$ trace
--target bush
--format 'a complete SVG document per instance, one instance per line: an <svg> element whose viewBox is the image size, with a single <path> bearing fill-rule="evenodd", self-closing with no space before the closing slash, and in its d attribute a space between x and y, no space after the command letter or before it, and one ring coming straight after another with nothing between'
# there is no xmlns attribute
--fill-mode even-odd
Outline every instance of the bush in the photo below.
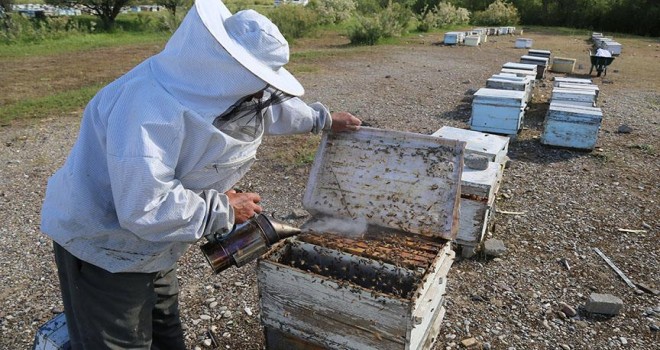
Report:
<svg viewBox="0 0 660 350"><path fill-rule="evenodd" d="M312 35L318 27L318 15L311 9L303 6L283 4L275 8L265 15L277 26L285 38L290 41L299 38Z"/></svg>
<svg viewBox="0 0 660 350"><path fill-rule="evenodd" d="M514 25L519 23L519 16L517 8L513 4L507 3L502 0L497 0L489 5L486 10L477 12L474 15L474 22L476 25L493 26Z"/></svg>
<svg viewBox="0 0 660 350"><path fill-rule="evenodd" d="M464 8L457 8L450 3L442 1L431 10L418 17L419 21L418 28L421 31L427 31L433 28L438 28L451 25L464 25L469 23L470 14L468 10Z"/></svg>
<svg viewBox="0 0 660 350"><path fill-rule="evenodd" d="M94 29L94 26L85 27L70 17L48 17L44 19L30 19L18 14L11 13L4 15L0 22L0 42L7 44L18 43L33 43L51 39L58 39L73 34L88 33Z"/></svg>
<svg viewBox="0 0 660 350"><path fill-rule="evenodd" d="M354 0L314 0L307 6L318 14L320 24L336 24L346 20L351 17L352 13L356 10L356 4Z"/></svg>
<svg viewBox="0 0 660 350"><path fill-rule="evenodd" d="M380 38L388 38L402 35L406 30L408 24L413 16L411 11L398 3L391 3L388 7L380 11L374 16L365 16L359 15L355 17L357 23L349 28L348 34L351 44L365 45L373 45L377 43Z"/></svg>
<svg viewBox="0 0 660 350"><path fill-rule="evenodd" d="M383 35L380 22L378 17L366 17L359 14L356 18L357 23L350 27L348 32L348 36L351 44L360 45L375 45Z"/></svg>

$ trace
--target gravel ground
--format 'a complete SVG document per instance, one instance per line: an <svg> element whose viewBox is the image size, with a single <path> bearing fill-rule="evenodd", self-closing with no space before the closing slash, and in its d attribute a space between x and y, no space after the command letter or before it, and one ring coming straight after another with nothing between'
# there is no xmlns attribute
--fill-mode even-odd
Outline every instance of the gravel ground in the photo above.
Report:
<svg viewBox="0 0 660 350"><path fill-rule="evenodd" d="M523 130L510 145L509 162L497 200L497 209L524 215L496 214L493 236L506 242L507 254L494 260L481 256L456 262L449 273L447 310L435 349L462 348L461 341L473 337L486 349L657 349L660 320L659 296L633 291L592 250L598 247L633 280L660 289L658 277L659 173L660 74L657 63L660 47L657 41L622 41L625 54L614 62L605 78L593 79L599 86L604 118L596 150L589 152L543 147L538 140L554 73L538 84ZM505 62L516 61L525 51L513 49L514 37L497 37L478 48L440 46L433 43L438 37L419 37L412 44L352 50L350 55L329 55L310 72L298 74L307 89L306 101L321 100L333 109L353 112L371 126L429 134L444 125L467 128L472 94ZM37 327L62 309L50 240L39 231L40 209L47 178L62 164L77 134L78 116L2 126L0 138L0 232L0 276L3 282L0 291L0 349L29 349ZM259 316L255 263L214 276L198 249L194 246L180 262L181 306L189 348L209 348L208 330L214 332L219 348L262 349L264 345ZM310 163L296 160L305 154L295 150L315 148L318 136L267 138L258 162L239 186L262 194L264 208L282 218L302 209L301 203ZM537 48L553 49L553 54L578 58L578 74L588 74L588 44L580 38L529 34ZM590 317L582 308L592 292L613 294L624 301L622 313L612 318ZM618 132L622 124L631 127L631 133ZM301 224L306 218L291 219L292 224ZM619 228L644 231L620 233ZM656 62L640 69L644 62Z"/></svg>

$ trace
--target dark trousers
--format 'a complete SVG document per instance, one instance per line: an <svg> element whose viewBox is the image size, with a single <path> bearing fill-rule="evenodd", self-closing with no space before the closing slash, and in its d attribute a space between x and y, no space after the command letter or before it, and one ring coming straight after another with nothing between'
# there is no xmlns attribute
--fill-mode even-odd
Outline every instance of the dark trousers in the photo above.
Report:
<svg viewBox="0 0 660 350"><path fill-rule="evenodd" d="M185 349L185 345L178 307L178 295L179 289L176 273L176 265L170 269L152 273L112 273L77 258L54 242L54 250L72 350L129 349Z"/></svg>

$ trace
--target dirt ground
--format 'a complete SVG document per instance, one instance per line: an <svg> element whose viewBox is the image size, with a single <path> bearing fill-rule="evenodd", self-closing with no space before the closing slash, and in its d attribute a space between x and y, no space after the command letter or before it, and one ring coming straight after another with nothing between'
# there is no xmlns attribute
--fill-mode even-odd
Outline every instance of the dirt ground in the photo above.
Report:
<svg viewBox="0 0 660 350"><path fill-rule="evenodd" d="M508 252L497 260L480 256L455 262L448 276L447 311L434 349L461 348L461 341L473 337L486 349L657 349L660 325L660 303L657 295L636 291L625 284L592 249L597 247L634 281L660 290L658 254L660 153L660 43L658 39L620 38L624 51L610 66L606 77L592 79L600 88L599 104L604 115L596 149L590 152L544 147L539 141L554 76L566 76L550 72L537 85L521 132L509 145L510 158L495 206L501 211L525 213L520 215L496 213L493 237L504 241ZM429 134L445 125L468 128L472 95L506 62L517 62L526 50L514 49L515 36L492 37L478 48L440 46L440 33L411 38L406 44L356 48L347 47L345 38L324 36L294 43L291 67L306 88L306 102L323 101L330 109L351 111L372 127ZM10 123L0 127L0 242L0 274L3 282L0 292L0 349L29 349L37 327L62 309L50 242L39 230L40 210L47 178L62 164L77 134L80 110L71 114L50 116L35 121ZM192 247L180 262L181 308L189 348L207 348L211 330L220 349L264 349L254 263L214 275L197 247ZM0 104L111 80L157 51L159 47L130 47L94 50L55 57L0 60ZM319 136L267 137L253 170L238 184L244 190L260 192L265 210L283 219L302 209L301 199ZM524 36L534 40L534 48L551 50L554 57L577 58L575 77L589 77L588 34L565 35L526 31ZM624 301L622 313L609 319L585 314L583 306L593 292L613 294ZM298 225L306 220L305 216L289 220ZM623 124L632 132L618 132Z"/></svg>

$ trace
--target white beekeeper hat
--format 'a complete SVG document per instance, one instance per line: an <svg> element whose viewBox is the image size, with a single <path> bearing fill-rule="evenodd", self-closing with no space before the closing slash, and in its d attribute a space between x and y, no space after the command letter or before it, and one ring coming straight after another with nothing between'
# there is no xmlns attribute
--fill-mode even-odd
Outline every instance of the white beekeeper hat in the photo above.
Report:
<svg viewBox="0 0 660 350"><path fill-rule="evenodd" d="M240 11L233 15L231 13L221 0L196 0L195 7L204 25L229 54L248 70L271 86L293 96L300 96L304 95L304 89L297 79L283 67L289 61L289 45L278 29L269 19L253 10Z"/></svg>

